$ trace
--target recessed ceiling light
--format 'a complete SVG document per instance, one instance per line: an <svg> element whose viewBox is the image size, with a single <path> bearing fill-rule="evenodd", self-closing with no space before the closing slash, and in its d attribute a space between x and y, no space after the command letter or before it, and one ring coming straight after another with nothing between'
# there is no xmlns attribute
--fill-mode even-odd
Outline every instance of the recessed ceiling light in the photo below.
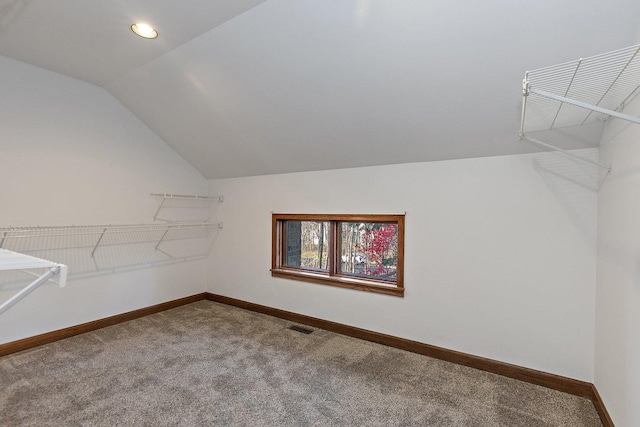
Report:
<svg viewBox="0 0 640 427"><path fill-rule="evenodd" d="M132 24L130 28L136 34L144 38L151 39L155 39L158 35L157 31L152 27L146 23L138 22L139 23Z"/></svg>

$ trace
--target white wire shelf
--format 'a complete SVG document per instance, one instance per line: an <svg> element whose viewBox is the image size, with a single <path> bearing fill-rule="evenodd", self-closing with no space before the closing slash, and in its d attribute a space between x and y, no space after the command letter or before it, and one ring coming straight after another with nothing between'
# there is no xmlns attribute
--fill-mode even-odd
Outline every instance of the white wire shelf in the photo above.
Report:
<svg viewBox="0 0 640 427"><path fill-rule="evenodd" d="M36 280L0 306L0 314L55 275L60 275L60 287L65 285L68 271L75 276L101 274L200 259L207 256L219 231L223 228L223 222L213 223L208 221L223 200L222 196L214 197L162 193L151 195L163 197L154 219L165 222L149 224L49 226L23 227L0 227L0 290L22 284L25 280L21 275L25 273L36 276ZM49 268L47 272L40 274L30 271L36 268ZM61 263L52 263L44 259L56 259Z"/></svg>
<svg viewBox="0 0 640 427"><path fill-rule="evenodd" d="M0 315L54 276L59 276L59 281L58 283L61 288L66 285L67 271L67 266L35 257L15 252L4 249L0 249L0 270L4 271L13 270L20 270L37 278L20 291L0 305ZM37 273L30 271L36 269L47 269L45 272Z"/></svg>
<svg viewBox="0 0 640 427"><path fill-rule="evenodd" d="M526 72L522 87L523 96L521 121L519 134L520 138L554 149L563 150L528 136L532 132L545 131L594 123L601 122L613 117L640 124L640 118L622 112L627 101L636 95L640 86L640 44L594 56ZM596 165L609 171L607 167L595 163Z"/></svg>
<svg viewBox="0 0 640 427"><path fill-rule="evenodd" d="M223 223L164 223L158 224L106 225L28 227L18 227L0 228L0 247L11 250L42 257L54 258L69 265L74 273L88 272L129 266L200 257L207 255L219 230L223 227Z"/></svg>
<svg viewBox="0 0 640 427"><path fill-rule="evenodd" d="M151 193L151 196L162 198L162 199L153 217L153 221L174 222L197 222L195 221L205 222L209 221L217 209L224 200L223 196L213 196L189 195L165 193Z"/></svg>
<svg viewBox="0 0 640 427"><path fill-rule="evenodd" d="M640 124L640 118L621 113L627 100L637 93L640 83L640 45L636 45L614 51L527 72L523 84L523 108L520 134L532 132L586 124L604 120L611 116L617 117Z"/></svg>

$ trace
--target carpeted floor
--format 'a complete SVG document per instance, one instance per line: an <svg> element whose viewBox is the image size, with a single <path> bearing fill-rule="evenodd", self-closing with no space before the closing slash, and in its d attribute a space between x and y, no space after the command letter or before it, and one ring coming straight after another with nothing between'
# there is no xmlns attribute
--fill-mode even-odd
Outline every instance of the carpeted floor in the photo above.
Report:
<svg viewBox="0 0 640 427"><path fill-rule="evenodd" d="M199 302L8 356L0 358L0 426L162 426L166 425L199 426L531 426L602 426L590 400L492 374L321 330L308 335L288 329L290 322L207 301Z"/></svg>

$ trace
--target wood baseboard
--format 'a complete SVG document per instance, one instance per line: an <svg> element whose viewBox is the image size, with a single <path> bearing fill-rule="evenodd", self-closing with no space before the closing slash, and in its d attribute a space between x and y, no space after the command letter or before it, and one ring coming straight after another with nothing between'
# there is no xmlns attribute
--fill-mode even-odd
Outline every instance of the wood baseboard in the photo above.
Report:
<svg viewBox="0 0 640 427"><path fill-rule="evenodd" d="M571 394L590 399L599 415L604 427L615 427L613 422L595 386L590 383L515 365L435 346L363 329L283 310L206 292L204 297L208 300L264 314L318 328L400 349L489 372Z"/></svg>
<svg viewBox="0 0 640 427"><path fill-rule="evenodd" d="M592 400L595 407L600 417L602 423L604 427L615 427L612 419L606 408L602 399L595 385L592 385L592 394L593 392Z"/></svg>
<svg viewBox="0 0 640 427"><path fill-rule="evenodd" d="M591 399L605 427L614 427L614 424L595 386L590 383L468 354L376 332L304 315L206 292L124 313L66 328L0 345L0 357L74 336L199 301L204 299L268 315L349 336L373 342L489 372L579 396Z"/></svg>
<svg viewBox="0 0 640 427"><path fill-rule="evenodd" d="M302 324L327 330L356 338L374 342L439 359L516 379L550 388L582 397L593 398L593 385L590 383L510 364L465 353L455 351L385 334L341 324L300 314L256 304L236 299L210 293L206 293L206 299L217 302L265 314Z"/></svg>
<svg viewBox="0 0 640 427"><path fill-rule="evenodd" d="M124 313L66 328L35 336L3 344L0 344L0 357L74 336L142 317L195 302L206 298L205 294L203 293L187 297Z"/></svg>

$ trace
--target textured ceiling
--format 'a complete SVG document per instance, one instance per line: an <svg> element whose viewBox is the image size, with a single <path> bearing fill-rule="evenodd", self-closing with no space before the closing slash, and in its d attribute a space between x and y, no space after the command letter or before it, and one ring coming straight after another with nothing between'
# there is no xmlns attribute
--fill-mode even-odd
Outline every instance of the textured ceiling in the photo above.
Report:
<svg viewBox="0 0 640 427"><path fill-rule="evenodd" d="M596 1L592 0L541 0L536 2L415 0L356 0L178 1L0 0L0 53L105 87L207 178L217 178L521 153L537 149L518 140L522 80L524 71L636 44L639 40L640 4L637 0ZM599 128L586 128L577 133L570 129L553 136L566 148L590 146L598 142ZM134 37L126 27L140 16L156 25L161 36L153 42ZM94 35L80 36L76 28L94 24ZM40 29L32 33L18 27L22 21Z"/></svg>

